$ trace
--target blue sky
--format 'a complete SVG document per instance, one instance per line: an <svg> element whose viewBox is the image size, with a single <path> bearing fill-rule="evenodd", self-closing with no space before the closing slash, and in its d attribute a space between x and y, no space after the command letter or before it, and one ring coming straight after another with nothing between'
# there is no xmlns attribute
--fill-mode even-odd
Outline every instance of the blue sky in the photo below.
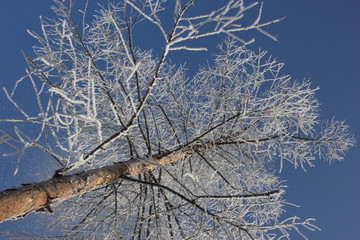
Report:
<svg viewBox="0 0 360 240"><path fill-rule="evenodd" d="M321 111L322 118L330 118L334 116L339 120L346 119L356 137L360 136L360 58L360 16L359 12L360 4L359 0L273 0L264 2L264 19L269 20L274 18L287 17L283 21L267 28L269 32L279 36L280 44L260 35L256 35L257 41L250 47L254 49L260 48L268 51L281 62L285 62L285 73L292 75L294 79L312 78L313 87L320 87L317 96L322 104ZM294 214L302 218L313 217L317 219L317 225L323 230L319 232L305 232L309 238L319 240L340 239L354 240L358 239L360 205L360 176L359 147L355 147L348 153L344 162L336 162L330 165L322 161L316 161L316 168L308 168L307 172L289 167L280 175L287 180L288 188L286 198L291 202L302 206L299 208L289 208L289 214ZM52 1L30 0L0 1L0 29L1 33L0 42L0 86L10 86L25 73L26 64L22 56L21 49L31 55L31 48L36 42L26 33L25 29L30 29L40 32L39 15L46 16L51 15L50 5ZM0 159L0 189L11 187L20 183L23 178L9 179L8 170L1 164L6 160ZM0 118L4 117L13 110L5 100L3 92L0 92ZM11 224L0 224L0 231L8 228ZM4 123L0 123L0 128L8 127Z"/></svg>

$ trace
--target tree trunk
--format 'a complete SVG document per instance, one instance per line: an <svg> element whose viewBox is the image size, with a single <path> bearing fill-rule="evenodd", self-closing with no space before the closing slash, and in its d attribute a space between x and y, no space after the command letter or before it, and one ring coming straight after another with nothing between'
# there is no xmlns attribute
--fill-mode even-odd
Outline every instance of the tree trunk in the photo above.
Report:
<svg viewBox="0 0 360 240"><path fill-rule="evenodd" d="M155 157L150 160L145 162L137 159L132 159L112 165L90 170L84 171L69 175L57 176L45 181L37 183L23 184L22 187L5 190L0 192L0 223L6 220L15 219L34 211L40 211L46 209L50 210L50 203L59 203L71 197L85 193L110 183L118 179L123 176L132 176L144 172L153 170L159 166L163 166L176 161L192 153L189 152L181 152L168 155L164 155Z"/></svg>

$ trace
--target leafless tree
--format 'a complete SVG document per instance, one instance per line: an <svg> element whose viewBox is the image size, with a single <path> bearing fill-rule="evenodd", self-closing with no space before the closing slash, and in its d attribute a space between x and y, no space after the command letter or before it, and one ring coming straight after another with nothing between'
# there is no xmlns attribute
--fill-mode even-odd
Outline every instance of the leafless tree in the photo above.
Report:
<svg viewBox="0 0 360 240"><path fill-rule="evenodd" d="M12 92L4 89L7 97L22 115L22 119L1 119L2 122L24 123L25 128L15 127L12 132L2 131L1 143L8 145L7 155L22 154L29 148L37 148L48 154L50 161L58 166L53 176L42 182L29 184L19 188L6 190L0 193L0 209L1 221L17 217L32 211L45 210L52 213L49 228L40 238L73 239L290 239L289 230L296 230L302 237L301 228L316 229L311 219L301 221L295 217L280 219L285 202L281 180L274 174L275 168L287 161L298 167L312 166L316 157L331 161L343 159L343 153L356 143L345 124L334 120L323 122L319 120L318 105L309 81L297 82L280 72L283 65L260 51L255 53L246 48L253 40L243 40L241 33L252 29L275 39L262 28L277 21L261 22L262 5L239 0L218 1L212 11L199 14L193 9L201 9L202 1L130 0L119 1L100 8L90 24L86 21L88 5L81 11L83 18L82 24L76 24L72 1L55 0L56 19L41 20L42 34L30 32L40 43L35 49L36 58L25 57L29 67L26 75L17 81ZM187 77L185 66L170 63L169 58L175 52L206 51L206 39L219 35L223 37L214 60L202 67L193 76ZM159 42L163 43L161 50L148 51L136 46L139 30L149 23L157 28ZM28 80L35 91L36 104L30 111L16 102L17 89Z"/></svg>

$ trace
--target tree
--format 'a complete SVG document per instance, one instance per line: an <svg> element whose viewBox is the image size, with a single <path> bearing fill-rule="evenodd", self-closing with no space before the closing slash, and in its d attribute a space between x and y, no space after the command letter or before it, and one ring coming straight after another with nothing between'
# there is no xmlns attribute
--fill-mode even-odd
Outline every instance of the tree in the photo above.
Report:
<svg viewBox="0 0 360 240"><path fill-rule="evenodd" d="M290 161L295 167L311 165L316 156L330 161L342 159L345 151L355 143L354 139L343 122L333 120L323 122L319 120L318 110L319 106L309 81L297 82L280 72L282 65L262 52L254 52L246 48L252 42L241 39L239 32L255 30L276 39L262 28L276 21L261 23L262 7L255 3L248 5L242 1L230 1L208 13L194 14L194 1L128 0L101 8L91 24L77 25L72 10L73 2L56 0L54 10L58 18L42 21L43 35L30 32L41 43L35 50L36 58L26 57L29 67L27 74L17 82L11 93L5 90L5 94L22 115L23 119L7 119L2 121L28 123L33 131L27 131L15 126L13 133L2 132L1 142L14 149L10 154L21 154L33 147L41 149L58 167L50 180L0 192L0 208L1 220L15 218L34 210L54 211L51 226L57 227L49 237L71 239L91 238L112 239L124 238L153 239L268 239L289 238L289 229L299 231L300 226L316 229L310 219L301 222L295 217L281 220L284 203L282 182L273 172L277 162ZM178 51L205 51L205 44L201 40L219 35L224 36L214 60L188 79L185 66L173 64L167 59ZM155 25L159 32L163 46L158 58L152 51L137 48L138 27L147 22ZM31 114L15 100L18 87L27 80L34 88L38 112ZM251 17L257 9L258 13L252 20L246 17ZM82 13L85 23L87 7Z"/></svg>

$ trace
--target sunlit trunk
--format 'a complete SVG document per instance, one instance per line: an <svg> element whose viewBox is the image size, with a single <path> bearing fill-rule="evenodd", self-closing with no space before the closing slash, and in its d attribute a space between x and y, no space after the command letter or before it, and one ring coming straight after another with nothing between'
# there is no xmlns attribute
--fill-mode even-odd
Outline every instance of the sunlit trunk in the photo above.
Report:
<svg viewBox="0 0 360 240"><path fill-rule="evenodd" d="M95 169L84 171L69 175L64 175L56 176L48 180L41 182L28 184L24 184L22 187L5 190L0 193L0 222L11 219L15 219L34 211L40 211L48 209L51 203L58 203L71 197L85 193L97 188L108 184L118 179L123 176L132 176L144 172L153 170L157 167L166 165L175 162L179 159L186 156L190 152L182 152L158 158L151 158L151 160L142 160L134 159Z"/></svg>

